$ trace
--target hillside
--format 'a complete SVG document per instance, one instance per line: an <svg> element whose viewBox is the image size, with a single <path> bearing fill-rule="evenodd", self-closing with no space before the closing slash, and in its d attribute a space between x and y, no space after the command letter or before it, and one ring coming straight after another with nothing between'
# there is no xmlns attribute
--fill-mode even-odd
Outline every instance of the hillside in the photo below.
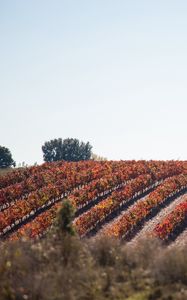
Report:
<svg viewBox="0 0 187 300"><path fill-rule="evenodd" d="M97 238L104 235L134 242L140 237L155 236L168 243L179 240L181 234L183 245L187 239L185 232L187 215L187 162L181 161L83 161L75 163L61 162L45 164L28 168L15 170L5 175L0 177L0 234L2 239L15 240L22 237L37 238L43 236L51 227L63 200L67 198L75 209L75 216L73 225L80 237L92 237Z"/></svg>

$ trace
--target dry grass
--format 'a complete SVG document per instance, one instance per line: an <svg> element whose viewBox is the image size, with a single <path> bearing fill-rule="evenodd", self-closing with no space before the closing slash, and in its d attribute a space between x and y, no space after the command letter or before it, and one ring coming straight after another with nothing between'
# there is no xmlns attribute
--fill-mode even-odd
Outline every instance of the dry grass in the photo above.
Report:
<svg viewBox="0 0 187 300"><path fill-rule="evenodd" d="M1 244L0 268L0 299L15 300L27 299L38 300L78 300L102 300L106 299L129 300L152 300L156 299L167 300L187 300L187 256L185 251L177 248L168 250L154 240L142 240L141 243L134 248L115 240L106 238L101 238L101 240L87 240L81 241L77 236L60 236L54 233L39 242L22 241L11 243L6 242Z"/></svg>
<svg viewBox="0 0 187 300"><path fill-rule="evenodd" d="M13 171L15 169L9 168L0 168L0 177L2 175L6 175L8 173Z"/></svg>

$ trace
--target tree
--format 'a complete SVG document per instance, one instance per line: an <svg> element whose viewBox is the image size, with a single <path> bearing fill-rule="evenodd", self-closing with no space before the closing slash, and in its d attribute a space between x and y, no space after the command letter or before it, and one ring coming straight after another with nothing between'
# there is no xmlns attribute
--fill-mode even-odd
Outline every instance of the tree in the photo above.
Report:
<svg viewBox="0 0 187 300"><path fill-rule="evenodd" d="M75 231L72 224L73 218L74 218L75 210L72 205L68 199L67 199L63 201L62 206L58 213L57 222L56 220L57 228L58 232L63 235L67 234L71 235L75 235Z"/></svg>
<svg viewBox="0 0 187 300"><path fill-rule="evenodd" d="M49 162L63 160L68 161L72 161L89 160L91 157L91 151L92 147L89 142L85 143L81 142L77 139L69 138L63 140L63 142L61 138L52 140L49 141L44 143L42 147L44 161Z"/></svg>
<svg viewBox="0 0 187 300"><path fill-rule="evenodd" d="M57 161L62 160L62 139L60 138L58 139L54 139L44 143L44 145L42 147L44 161L49 162Z"/></svg>
<svg viewBox="0 0 187 300"><path fill-rule="evenodd" d="M1 146L0 147L0 168L5 168L13 166L15 167L15 165L16 165L14 160L12 159L12 155L9 149L5 147Z"/></svg>
<svg viewBox="0 0 187 300"><path fill-rule="evenodd" d="M67 161L72 161L89 160L91 157L91 152L92 146L88 143L90 142L85 143L81 142L80 143L78 139L68 138L63 141L63 159Z"/></svg>

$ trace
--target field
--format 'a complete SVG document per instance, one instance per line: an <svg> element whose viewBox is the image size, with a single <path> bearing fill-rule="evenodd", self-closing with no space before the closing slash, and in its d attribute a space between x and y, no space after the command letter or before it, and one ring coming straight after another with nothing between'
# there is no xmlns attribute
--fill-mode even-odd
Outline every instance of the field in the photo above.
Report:
<svg viewBox="0 0 187 300"><path fill-rule="evenodd" d="M81 238L87 237L96 239L105 236L113 237L128 241L132 244L145 237L156 237L168 244L185 244L187 240L187 162L181 161L106 161L100 162L90 161L82 162L68 162L46 163L42 165L28 168L18 169L0 177L0 235L2 240L16 240L24 237L36 239L45 235L50 228L64 199L68 199L75 210L75 216L73 222L74 228Z"/></svg>

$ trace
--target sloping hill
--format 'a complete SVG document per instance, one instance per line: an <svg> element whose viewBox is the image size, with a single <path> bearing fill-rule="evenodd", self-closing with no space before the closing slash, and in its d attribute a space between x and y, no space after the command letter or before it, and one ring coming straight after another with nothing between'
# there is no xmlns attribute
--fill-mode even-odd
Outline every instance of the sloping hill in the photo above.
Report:
<svg viewBox="0 0 187 300"><path fill-rule="evenodd" d="M187 194L187 163L182 161L136 161L104 161L100 162L92 161L46 163L40 166L16 170L4 176L0 176L0 235L2 239L9 239L13 240L25 236L32 238L40 237L50 228L64 199L67 197L76 211L73 224L80 237L90 237L103 234L117 237L128 240L135 240L140 236L152 234L156 225L163 220L163 218L173 211L177 205L183 201L181 196ZM185 231L186 217L184 217L180 226Z"/></svg>

